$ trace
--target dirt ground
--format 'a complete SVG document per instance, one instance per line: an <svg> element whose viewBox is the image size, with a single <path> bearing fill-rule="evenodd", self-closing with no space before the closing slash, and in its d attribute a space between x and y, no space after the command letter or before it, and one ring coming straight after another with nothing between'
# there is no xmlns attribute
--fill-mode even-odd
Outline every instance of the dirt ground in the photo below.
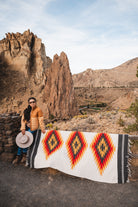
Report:
<svg viewBox="0 0 138 207"><path fill-rule="evenodd" d="M138 206L138 195L137 197L138 189L138 182L132 182L124 184L109 184L91 181L92 180L83 179L67 175L60 172L50 174L48 169L41 170L31 169L20 165L14 166L10 163L0 161L0 207L49 207L108 207L106 206L115 207L134 207Z"/></svg>

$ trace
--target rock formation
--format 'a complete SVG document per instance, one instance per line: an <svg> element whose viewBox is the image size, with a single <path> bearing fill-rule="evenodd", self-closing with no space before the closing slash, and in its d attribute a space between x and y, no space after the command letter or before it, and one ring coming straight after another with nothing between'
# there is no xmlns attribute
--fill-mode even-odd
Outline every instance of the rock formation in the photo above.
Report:
<svg viewBox="0 0 138 207"><path fill-rule="evenodd" d="M91 102L103 102L105 103L112 108L116 109L120 108L121 109L126 109L130 107L131 103L135 101L136 98L138 98L138 80L136 76L137 69L138 63L138 58L134 58L134 59L128 61L124 63L119 66L112 69L96 70L88 69L82 73L76 74L73 75L73 79L75 90L75 95L78 106L84 105L91 104Z"/></svg>
<svg viewBox="0 0 138 207"><path fill-rule="evenodd" d="M62 52L59 57L56 53L53 59L53 61L50 67L46 72L46 77L45 94L44 99L46 103L47 101L47 115L54 118L55 117L60 117L63 119L65 119L72 116L75 112L76 108L75 107L74 92L72 76L70 71L68 58L64 52Z"/></svg>
<svg viewBox="0 0 138 207"><path fill-rule="evenodd" d="M73 86L72 76L70 72L68 61L66 55L61 55L60 61L57 61L54 57L54 62L48 57L46 55L45 51L45 47L40 38L38 37L28 30L22 34L18 33L14 34L8 33L4 39L0 41L0 88L1 86L0 95L0 100L1 106L0 113L15 111L21 114L23 110L27 105L28 97L33 96L37 98L38 104L42 109L47 119L50 114L56 115L63 118L64 114L69 117L73 112L74 101ZM48 84L50 80L55 85ZM47 97L47 91L52 92ZM68 74L68 79L65 74L66 73ZM56 77L55 83L53 77Z"/></svg>
<svg viewBox="0 0 138 207"><path fill-rule="evenodd" d="M18 33L14 34L15 33L9 34L11 33L6 34L6 38L0 41L0 52L1 58L3 58L7 63L7 64L12 66L14 70L20 71L24 74L26 78L33 76L34 80L34 81L37 85L41 83L44 79L44 70L46 69L46 65L47 59L45 53L45 47L43 43L42 45L41 39L28 30L29 31L26 31L22 34Z"/></svg>
<svg viewBox="0 0 138 207"><path fill-rule="evenodd" d="M45 48L40 39L29 30L27 31L26 31L22 34L18 33L14 34L14 33L10 34L10 33L6 34L6 38L0 41L0 62L1 68L0 72L1 86L3 90L1 90L1 94L0 95L2 100L5 97L10 99L11 97L16 96L20 92L22 92L22 96L24 96L24 94L31 95L37 95L39 89L40 90L45 84L45 73L47 62L47 58L45 52ZM38 86L37 88L35 87Z"/></svg>

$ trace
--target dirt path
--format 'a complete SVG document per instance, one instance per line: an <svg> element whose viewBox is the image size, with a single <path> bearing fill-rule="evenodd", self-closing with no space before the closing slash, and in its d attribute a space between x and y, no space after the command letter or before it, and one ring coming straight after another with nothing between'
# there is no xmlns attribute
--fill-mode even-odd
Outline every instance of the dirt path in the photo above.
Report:
<svg viewBox="0 0 138 207"><path fill-rule="evenodd" d="M108 184L90 181L91 180L77 178L60 173L54 175L50 175L46 169L45 171L26 168L22 166L14 166L9 163L0 161L0 207L63 207L108 207L106 206L115 207L134 207L138 206L138 198L137 194L138 190L138 182L133 182L125 184Z"/></svg>

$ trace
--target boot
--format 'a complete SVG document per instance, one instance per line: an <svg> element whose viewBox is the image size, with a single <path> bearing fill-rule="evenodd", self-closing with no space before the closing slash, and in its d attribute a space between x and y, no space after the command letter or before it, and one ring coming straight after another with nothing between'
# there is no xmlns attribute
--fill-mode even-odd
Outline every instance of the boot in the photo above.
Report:
<svg viewBox="0 0 138 207"><path fill-rule="evenodd" d="M12 164L19 164L19 163L21 159L21 158L18 154L14 160L13 160Z"/></svg>
<svg viewBox="0 0 138 207"><path fill-rule="evenodd" d="M25 164L26 162L26 154L23 154L22 158L20 162L21 164Z"/></svg>

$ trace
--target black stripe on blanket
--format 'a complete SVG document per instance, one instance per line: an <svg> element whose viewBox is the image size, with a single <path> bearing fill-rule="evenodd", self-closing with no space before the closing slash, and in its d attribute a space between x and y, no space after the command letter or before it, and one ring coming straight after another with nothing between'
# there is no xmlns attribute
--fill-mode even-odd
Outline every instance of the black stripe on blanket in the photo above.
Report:
<svg viewBox="0 0 138 207"><path fill-rule="evenodd" d="M39 145L41 134L41 130L37 130L35 134L34 135L34 141L29 150L28 157L28 163L30 168L34 168L34 160L37 153L37 150Z"/></svg>
<svg viewBox="0 0 138 207"><path fill-rule="evenodd" d="M118 148L118 183L125 183L128 179L128 135L120 134L119 133Z"/></svg>
<svg viewBox="0 0 138 207"><path fill-rule="evenodd" d="M33 147L35 142L37 131L38 130L36 130L33 135L33 141L32 145L28 148L27 155L27 159L28 165L30 168L30 159Z"/></svg>

